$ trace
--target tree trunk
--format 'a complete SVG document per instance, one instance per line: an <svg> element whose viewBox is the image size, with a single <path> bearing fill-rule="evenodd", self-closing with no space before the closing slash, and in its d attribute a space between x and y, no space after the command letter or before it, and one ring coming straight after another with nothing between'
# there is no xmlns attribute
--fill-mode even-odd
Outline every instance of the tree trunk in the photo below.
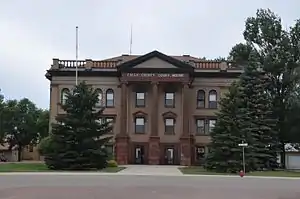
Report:
<svg viewBox="0 0 300 199"><path fill-rule="evenodd" d="M285 147L285 143L282 143L281 148L282 148L281 157L281 165L282 169L285 169L286 167L286 159L285 161L286 156Z"/></svg>
<svg viewBox="0 0 300 199"><path fill-rule="evenodd" d="M23 147L19 145L18 148L18 162L21 162L22 158L22 151Z"/></svg>

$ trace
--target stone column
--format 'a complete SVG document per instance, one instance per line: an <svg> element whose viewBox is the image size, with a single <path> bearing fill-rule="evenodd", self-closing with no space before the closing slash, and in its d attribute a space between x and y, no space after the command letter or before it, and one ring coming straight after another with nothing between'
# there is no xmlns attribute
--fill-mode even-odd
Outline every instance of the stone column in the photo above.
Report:
<svg viewBox="0 0 300 199"><path fill-rule="evenodd" d="M191 160L193 145L193 139L191 135L190 136L189 127L190 109L189 105L190 101L189 94L189 87L187 83L185 83L183 84L182 93L182 117L182 126L183 126L182 130L182 134L180 139L181 157L181 163L179 164L187 166L191 165Z"/></svg>
<svg viewBox="0 0 300 199"><path fill-rule="evenodd" d="M127 114L127 97L128 99L127 91L128 89L127 84L126 82L122 82L121 85L121 97L120 116L120 121L119 123L121 127L120 130L121 131L117 134L115 139L116 143L115 148L116 146L116 161L119 163L117 164L123 165L128 164L129 154L129 138L127 130L127 121L128 123Z"/></svg>
<svg viewBox="0 0 300 199"><path fill-rule="evenodd" d="M190 101L189 96L189 88L188 84L185 83L183 86L182 91L183 98L182 96L183 102L182 101L183 109L183 127L183 131L182 133L184 137L189 136L189 116L190 114L189 107L190 109L189 105Z"/></svg>
<svg viewBox="0 0 300 199"><path fill-rule="evenodd" d="M157 82L153 82L152 85L152 96L151 113L151 136L158 136L158 84Z"/></svg>
<svg viewBox="0 0 300 199"><path fill-rule="evenodd" d="M148 157L149 161L149 164L155 165L159 164L160 156L160 139L158 130L158 121L159 117L158 112L158 103L159 99L158 88L158 82L153 82L152 85L152 93L151 116L151 133L149 139L149 153Z"/></svg>

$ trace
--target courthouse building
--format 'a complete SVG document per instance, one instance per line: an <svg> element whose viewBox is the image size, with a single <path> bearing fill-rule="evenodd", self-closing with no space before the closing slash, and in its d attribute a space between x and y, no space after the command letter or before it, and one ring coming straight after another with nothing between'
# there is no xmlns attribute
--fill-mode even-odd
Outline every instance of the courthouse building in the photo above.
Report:
<svg viewBox="0 0 300 199"><path fill-rule="evenodd" d="M242 72L241 68L231 63L203 60L189 55L177 56L169 56L157 51L154 51L144 55L124 55L108 59L97 61L89 59L78 61L78 81L85 81L99 91L99 102L96 108L105 107L105 119L113 121L114 125L113 133L114 137L111 143L111 149L114 153L116 161L120 164L175 164L186 165L201 164L208 150L207 144L211 141L209 134L214 127L216 120L215 114L218 110L218 102L221 96L227 91L228 87ZM50 80L50 122L55 122L55 116L65 113L58 104L63 103L65 99L65 93L75 85L75 60L67 60L53 59L53 63L45 76Z"/></svg>

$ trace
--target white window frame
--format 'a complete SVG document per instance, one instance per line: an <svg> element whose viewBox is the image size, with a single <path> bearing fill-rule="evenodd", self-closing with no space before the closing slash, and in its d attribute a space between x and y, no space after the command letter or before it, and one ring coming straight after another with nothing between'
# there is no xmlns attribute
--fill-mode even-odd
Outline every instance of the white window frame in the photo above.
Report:
<svg viewBox="0 0 300 199"><path fill-rule="evenodd" d="M145 93L143 92L137 92L136 95L136 99L141 100L145 100Z"/></svg>
<svg viewBox="0 0 300 199"><path fill-rule="evenodd" d="M173 92L166 92L166 96L165 94L166 100L174 100L175 97L175 93Z"/></svg>
<svg viewBox="0 0 300 199"><path fill-rule="evenodd" d="M203 119L196 119L196 124L197 128L202 127L206 126L205 125L205 120ZM201 123L203 125L200 125L200 121Z"/></svg>
<svg viewBox="0 0 300 199"><path fill-rule="evenodd" d="M141 117L136 117L135 120L135 125L136 125L140 126L145 125L145 118ZM140 125L138 121L142 122L140 123Z"/></svg>
<svg viewBox="0 0 300 199"><path fill-rule="evenodd" d="M173 118L166 118L165 121L165 125L168 126L174 126L175 122ZM168 125L168 123L169 123L169 124Z"/></svg>
<svg viewBox="0 0 300 199"><path fill-rule="evenodd" d="M209 101L212 102L216 102L217 100L217 94L215 93L210 93L209 96Z"/></svg>
<svg viewBox="0 0 300 199"><path fill-rule="evenodd" d="M208 124L209 126L209 132L210 132L215 128L216 120L217 119L210 119Z"/></svg>

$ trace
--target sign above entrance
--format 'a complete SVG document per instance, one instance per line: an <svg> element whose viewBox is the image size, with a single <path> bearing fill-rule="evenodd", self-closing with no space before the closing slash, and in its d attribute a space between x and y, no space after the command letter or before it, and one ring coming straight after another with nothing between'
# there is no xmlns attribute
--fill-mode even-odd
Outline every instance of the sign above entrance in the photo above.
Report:
<svg viewBox="0 0 300 199"><path fill-rule="evenodd" d="M122 78L126 79L128 81L152 81L169 82L177 82L186 81L189 79L189 75L188 74L180 73L123 73L122 76Z"/></svg>

